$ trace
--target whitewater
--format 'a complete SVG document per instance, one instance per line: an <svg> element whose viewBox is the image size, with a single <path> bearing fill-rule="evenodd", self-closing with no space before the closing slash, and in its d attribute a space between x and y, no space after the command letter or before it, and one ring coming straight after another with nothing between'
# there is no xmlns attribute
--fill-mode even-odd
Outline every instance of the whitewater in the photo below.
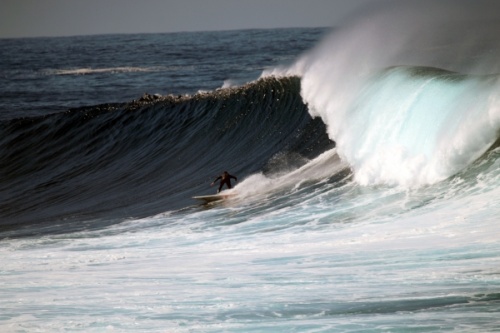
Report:
<svg viewBox="0 0 500 333"><path fill-rule="evenodd" d="M0 103L0 328L2 332L383 332L500 332L500 199L500 136L498 6L491 1L413 4L400 2L365 9L334 29L292 29L0 40L2 96ZM215 193L210 184L224 169L238 176L234 198L208 205L200 204L191 196ZM49 57L40 57L40 50L48 50Z"/></svg>

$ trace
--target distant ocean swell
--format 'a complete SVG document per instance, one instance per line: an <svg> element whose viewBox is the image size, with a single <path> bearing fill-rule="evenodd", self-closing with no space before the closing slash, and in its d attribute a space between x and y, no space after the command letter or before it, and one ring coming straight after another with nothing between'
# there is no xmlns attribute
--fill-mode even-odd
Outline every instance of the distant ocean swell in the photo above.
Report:
<svg viewBox="0 0 500 333"><path fill-rule="evenodd" d="M68 231L72 221L88 221L89 225L80 224L74 228L102 225L103 221L149 215L192 205L190 196L207 192L210 178L227 169L236 174L245 175L266 170L270 161L274 161L273 169L279 170L281 164L301 165L304 159L314 157L334 145L328 138L324 124L318 119L311 119L300 96L300 79L295 76L281 79L267 78L236 88L229 88L191 96L145 96L129 103L109 104L85 107L45 116L6 120L0 124L0 150L2 155L0 193L4 199L0 204L1 230L19 229L32 224L43 225L50 222L50 232L57 232L57 220L65 224L64 232ZM285 158L272 159L278 153Z"/></svg>
<svg viewBox="0 0 500 333"><path fill-rule="evenodd" d="M43 74L48 75L89 75L96 74L109 73L116 74L114 73L144 72L157 72L174 71L179 69L179 66L151 66L149 67L120 67L98 68L85 68L63 69L47 69L39 71Z"/></svg>

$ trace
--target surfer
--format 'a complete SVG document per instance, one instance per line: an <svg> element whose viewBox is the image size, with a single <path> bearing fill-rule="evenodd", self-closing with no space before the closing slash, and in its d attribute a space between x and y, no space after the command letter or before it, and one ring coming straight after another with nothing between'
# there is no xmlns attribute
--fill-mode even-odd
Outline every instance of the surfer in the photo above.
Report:
<svg viewBox="0 0 500 333"><path fill-rule="evenodd" d="M219 188L217 192L218 193L221 191L224 184L226 185L228 189L231 189L232 187L230 180L232 178L236 180L234 181L237 181L237 177L234 176L229 174L227 171L223 171L225 172L220 176L215 179L211 184L212 187L218 179L220 182Z"/></svg>

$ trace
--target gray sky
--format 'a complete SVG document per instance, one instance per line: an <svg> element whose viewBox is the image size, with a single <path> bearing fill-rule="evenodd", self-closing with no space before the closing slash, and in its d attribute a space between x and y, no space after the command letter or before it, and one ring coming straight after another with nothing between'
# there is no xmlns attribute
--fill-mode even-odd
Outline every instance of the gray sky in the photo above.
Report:
<svg viewBox="0 0 500 333"><path fill-rule="evenodd" d="M134 33L221 30L257 28L333 26L341 19L358 8L375 0L0 0L0 38L12 37L59 36L117 33Z"/></svg>

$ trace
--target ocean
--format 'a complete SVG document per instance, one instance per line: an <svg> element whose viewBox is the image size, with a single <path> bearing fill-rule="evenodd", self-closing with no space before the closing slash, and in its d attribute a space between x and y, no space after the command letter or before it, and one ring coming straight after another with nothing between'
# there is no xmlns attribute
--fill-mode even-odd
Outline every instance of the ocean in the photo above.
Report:
<svg viewBox="0 0 500 333"><path fill-rule="evenodd" d="M365 12L334 28L308 28L8 39L0 39L0 332L500 332L500 48L497 12L475 2L472 8L434 3L432 11L412 4ZM225 170L237 177L230 199L206 204L191 197L216 193L211 182Z"/></svg>

